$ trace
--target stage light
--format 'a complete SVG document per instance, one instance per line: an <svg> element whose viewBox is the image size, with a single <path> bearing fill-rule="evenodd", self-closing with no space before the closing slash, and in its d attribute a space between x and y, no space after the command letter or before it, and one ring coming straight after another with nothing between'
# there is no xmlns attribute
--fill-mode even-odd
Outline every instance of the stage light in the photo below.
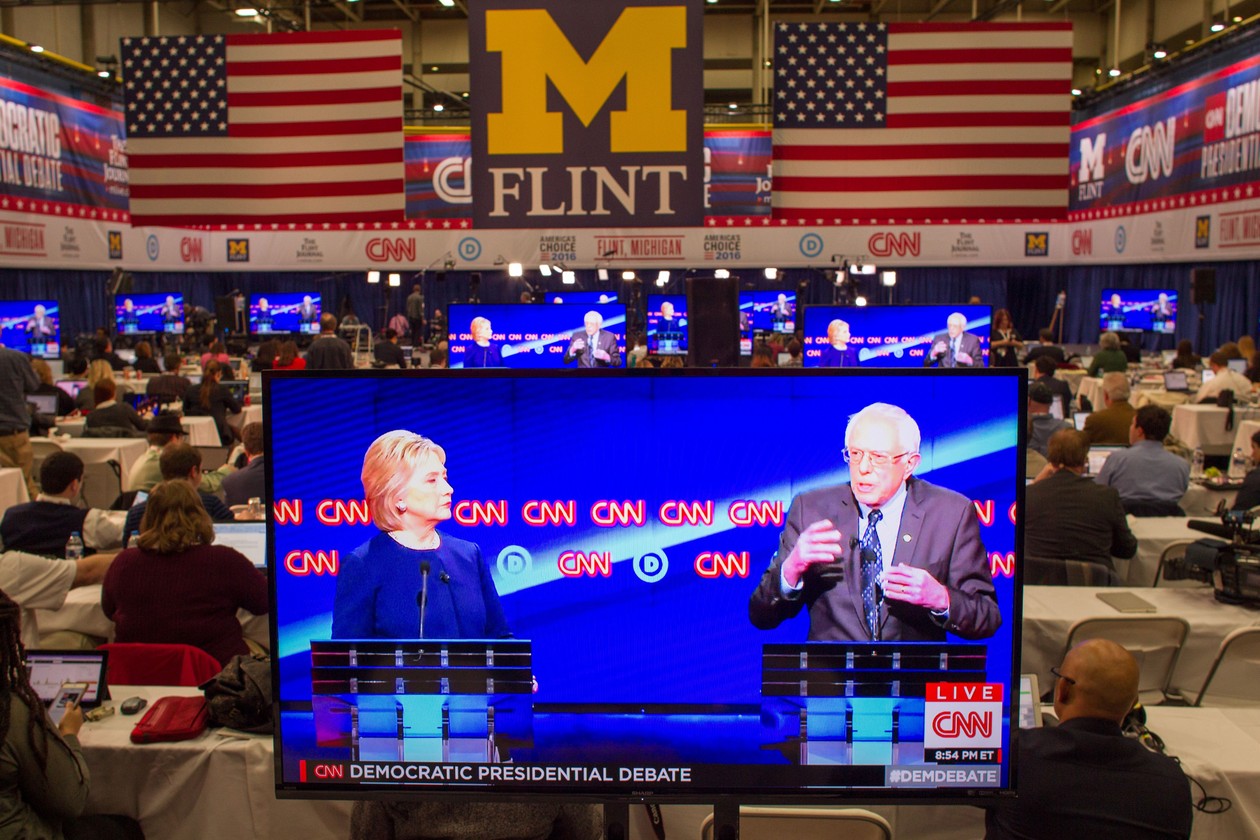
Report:
<svg viewBox="0 0 1260 840"><path fill-rule="evenodd" d="M860 295L855 298L854 303L857 306L863 307L867 305L867 299L864 295Z"/></svg>
<svg viewBox="0 0 1260 840"><path fill-rule="evenodd" d="M727 279L731 276L729 270L725 269L716 269L714 272L714 277L717 279Z"/></svg>
<svg viewBox="0 0 1260 840"><path fill-rule="evenodd" d="M388 276L388 285L391 287L399 287L401 284L401 274L392 272Z"/></svg>
<svg viewBox="0 0 1260 840"><path fill-rule="evenodd" d="M636 279L636 275L634 271L623 271L621 276L623 281L632 281Z"/></svg>
<svg viewBox="0 0 1260 840"><path fill-rule="evenodd" d="M381 279L381 272L377 270L371 270L367 272L367 282L370 284L379 284Z"/></svg>
<svg viewBox="0 0 1260 840"><path fill-rule="evenodd" d="M568 285L572 285L576 283L576 276L574 271L570 270L566 270L561 273L562 283Z"/></svg>
<svg viewBox="0 0 1260 840"><path fill-rule="evenodd" d="M610 278L608 269L604 268L597 269L597 277L599 281L603 282L607 282Z"/></svg>
<svg viewBox="0 0 1260 840"><path fill-rule="evenodd" d="M549 264L544 263L539 265L539 270L540 274L545 277L550 277L552 273L551 268Z"/></svg>
<svg viewBox="0 0 1260 840"><path fill-rule="evenodd" d="M881 281L884 287L894 287L897 281L896 272L892 270L888 270L881 272Z"/></svg>
<svg viewBox="0 0 1260 840"><path fill-rule="evenodd" d="M766 267L763 272L765 279L770 280L776 280L778 275L778 269L774 267Z"/></svg>
<svg viewBox="0 0 1260 840"><path fill-rule="evenodd" d="M512 262L508 264L508 271L509 277L518 278L523 277L523 268L521 263L517 262Z"/></svg>
<svg viewBox="0 0 1260 840"><path fill-rule="evenodd" d="M670 277L670 272L667 270L660 270L656 280L656 285L659 287L663 287L668 284Z"/></svg>

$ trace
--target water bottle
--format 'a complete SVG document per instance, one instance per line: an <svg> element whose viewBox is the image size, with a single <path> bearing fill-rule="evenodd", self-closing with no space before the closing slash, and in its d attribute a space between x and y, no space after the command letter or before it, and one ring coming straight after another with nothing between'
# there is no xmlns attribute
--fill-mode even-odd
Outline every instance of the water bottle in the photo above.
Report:
<svg viewBox="0 0 1260 840"><path fill-rule="evenodd" d="M1204 471L1204 454L1202 448L1195 448L1193 455L1192 477L1197 478L1202 478Z"/></svg>
<svg viewBox="0 0 1260 840"><path fill-rule="evenodd" d="M249 518L256 521L264 519L264 512L261 497L251 497L248 502L247 514Z"/></svg>
<svg viewBox="0 0 1260 840"><path fill-rule="evenodd" d="M1247 456L1241 447L1235 449L1231 460L1228 474L1231 479L1241 479L1245 477L1247 470Z"/></svg>
<svg viewBox="0 0 1260 840"><path fill-rule="evenodd" d="M65 552L65 560L76 561L82 559L84 555L84 544L82 540L80 532L72 532L72 533L66 545Z"/></svg>

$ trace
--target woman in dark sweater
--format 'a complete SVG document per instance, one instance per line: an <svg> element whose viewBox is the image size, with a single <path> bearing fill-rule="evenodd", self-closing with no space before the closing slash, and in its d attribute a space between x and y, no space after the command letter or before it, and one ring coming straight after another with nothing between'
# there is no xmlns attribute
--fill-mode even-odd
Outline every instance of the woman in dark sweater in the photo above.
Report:
<svg viewBox="0 0 1260 840"><path fill-rule="evenodd" d="M213 525L192 485L187 480L171 480L156 485L149 497L136 547L122 551L113 561L103 583L101 601L104 614L115 622L117 642L187 644L201 648L226 665L233 655L250 653L237 614L239 608L259 616L269 612L267 581L245 556L230 547L214 546Z"/></svg>
<svg viewBox="0 0 1260 840"><path fill-rule="evenodd" d="M231 445L234 439L234 431L227 421L228 414L236 415L242 411L242 407L229 390L220 384L222 377L223 369L219 362L211 360L204 365L201 384L190 387L184 399L185 414L192 416L209 416L214 418L217 429L222 445Z"/></svg>
<svg viewBox="0 0 1260 840"><path fill-rule="evenodd" d="M134 365L134 369L138 372L147 375L157 375L161 373L160 367L157 361L154 357L152 346L146 341L142 341L137 343L135 347L136 359Z"/></svg>
<svg viewBox="0 0 1260 840"><path fill-rule="evenodd" d="M110 379L103 379L95 385L93 392L95 408L86 415L85 425L86 429L119 428L132 432L146 432L148 424L129 403L116 401L116 383Z"/></svg>

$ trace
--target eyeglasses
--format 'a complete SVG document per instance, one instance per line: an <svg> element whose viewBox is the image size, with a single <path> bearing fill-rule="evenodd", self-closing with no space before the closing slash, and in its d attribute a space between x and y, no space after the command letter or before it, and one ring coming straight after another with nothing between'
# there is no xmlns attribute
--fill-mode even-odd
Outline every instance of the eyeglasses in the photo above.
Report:
<svg viewBox="0 0 1260 840"><path fill-rule="evenodd" d="M1049 670L1056 677L1065 680L1071 685L1077 684L1076 680L1061 673L1059 667L1054 667Z"/></svg>
<svg viewBox="0 0 1260 840"><path fill-rule="evenodd" d="M912 453L907 451L897 454L870 451L854 448L848 448L843 451L843 458L846 464L860 464L864 458L869 458L871 465L877 468L885 468L895 461Z"/></svg>

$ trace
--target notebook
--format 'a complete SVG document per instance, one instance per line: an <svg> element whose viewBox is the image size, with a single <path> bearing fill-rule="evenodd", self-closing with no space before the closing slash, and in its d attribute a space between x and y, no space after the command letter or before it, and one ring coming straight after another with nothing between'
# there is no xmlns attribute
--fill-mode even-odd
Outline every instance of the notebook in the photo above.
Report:
<svg viewBox="0 0 1260 840"><path fill-rule="evenodd" d="M240 523L214 523L215 544L233 548L248 558L256 568L264 571L267 567L266 536L266 522L242 522Z"/></svg>
<svg viewBox="0 0 1260 840"><path fill-rule="evenodd" d="M87 708L109 698L106 680L108 652L100 650L27 650L25 662L30 676L30 681L40 699L48 705L54 700L62 684L66 682L87 682L88 688L80 703Z"/></svg>

